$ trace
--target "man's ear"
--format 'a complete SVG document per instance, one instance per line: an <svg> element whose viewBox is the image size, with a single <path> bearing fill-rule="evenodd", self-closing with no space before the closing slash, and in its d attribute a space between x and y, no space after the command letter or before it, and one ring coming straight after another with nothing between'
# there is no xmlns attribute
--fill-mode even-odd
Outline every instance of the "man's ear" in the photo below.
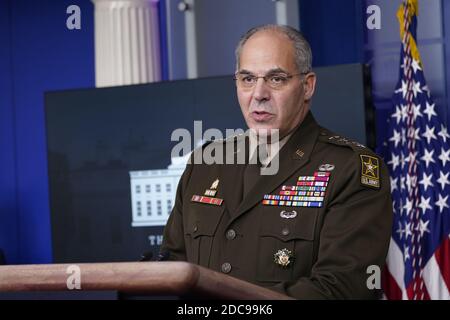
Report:
<svg viewBox="0 0 450 320"><path fill-rule="evenodd" d="M311 100L315 90L316 78L316 74L312 72L309 73L305 75L304 84L304 97L305 101L307 101Z"/></svg>

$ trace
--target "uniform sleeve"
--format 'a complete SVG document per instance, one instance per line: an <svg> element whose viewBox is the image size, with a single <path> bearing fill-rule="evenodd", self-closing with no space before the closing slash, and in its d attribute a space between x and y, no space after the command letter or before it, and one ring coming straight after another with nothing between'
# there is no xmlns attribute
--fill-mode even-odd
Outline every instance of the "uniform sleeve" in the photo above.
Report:
<svg viewBox="0 0 450 320"><path fill-rule="evenodd" d="M372 265L377 265L382 271L384 265L390 240L393 215L388 172L385 166L380 159L380 188L378 189L366 186L361 183L361 163L356 154L338 174L331 191L326 213L321 223L320 238L317 253L317 259L308 278L302 278L293 283L281 283L271 288L299 299L371 299L379 297L379 290L369 290L367 280L372 273L367 274L367 268Z"/></svg>
<svg viewBox="0 0 450 320"><path fill-rule="evenodd" d="M190 177L192 169L192 165L188 164L178 184L176 195L175 204L164 229L163 237L163 241L160 249L161 255L167 257L166 260L177 261L187 261L184 237L183 216L183 195Z"/></svg>

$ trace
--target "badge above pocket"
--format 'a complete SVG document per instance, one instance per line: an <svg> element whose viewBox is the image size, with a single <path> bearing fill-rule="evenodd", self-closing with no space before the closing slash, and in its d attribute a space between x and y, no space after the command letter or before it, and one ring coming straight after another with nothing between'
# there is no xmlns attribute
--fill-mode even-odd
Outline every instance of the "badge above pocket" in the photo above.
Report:
<svg viewBox="0 0 450 320"><path fill-rule="evenodd" d="M217 191L219 183L219 179L216 179L211 185L209 189L206 189L203 196L199 195L193 195L191 199L191 202L196 202L201 203L218 206L221 206L224 200L220 198L214 197L217 193Z"/></svg>

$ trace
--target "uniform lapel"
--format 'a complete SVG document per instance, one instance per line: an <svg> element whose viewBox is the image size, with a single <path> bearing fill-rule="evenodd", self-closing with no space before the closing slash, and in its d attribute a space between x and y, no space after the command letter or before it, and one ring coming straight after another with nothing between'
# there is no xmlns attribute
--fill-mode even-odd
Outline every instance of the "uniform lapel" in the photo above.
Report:
<svg viewBox="0 0 450 320"><path fill-rule="evenodd" d="M220 180L222 184L223 190L223 198L225 199L225 203L224 203L230 214L236 210L242 200L243 187L243 181L242 181L245 164L230 164L224 164L220 174ZM244 160L248 155L246 152L247 148L246 135L239 135L232 141L226 143L233 143L234 158L235 163L241 154ZM226 148L225 146L224 154L226 154Z"/></svg>
<svg viewBox="0 0 450 320"><path fill-rule="evenodd" d="M281 149L279 153L279 169L277 174L273 175L261 175L256 184L251 190L246 198L244 198L236 210L231 212L232 218L231 222L250 209L258 203L263 200L263 196L270 193L278 187L294 173L302 167L309 161L310 155L315 144L319 133L319 127L310 111L302 123L296 131Z"/></svg>

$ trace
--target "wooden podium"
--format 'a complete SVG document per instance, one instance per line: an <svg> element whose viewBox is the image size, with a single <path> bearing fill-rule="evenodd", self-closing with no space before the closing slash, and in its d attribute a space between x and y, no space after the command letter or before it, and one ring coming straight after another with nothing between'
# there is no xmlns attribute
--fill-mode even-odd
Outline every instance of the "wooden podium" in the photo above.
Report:
<svg viewBox="0 0 450 320"><path fill-rule="evenodd" d="M293 299L285 295L199 266L184 262L126 262L122 263L96 263L29 265L0 266L0 292L52 292L57 291L61 292L74 291L115 291L119 293L152 297L168 296L182 298L234 299L246 299L250 300L268 299L272 300L285 299ZM69 290L67 282L72 273L70 266L79 266L81 289Z"/></svg>

